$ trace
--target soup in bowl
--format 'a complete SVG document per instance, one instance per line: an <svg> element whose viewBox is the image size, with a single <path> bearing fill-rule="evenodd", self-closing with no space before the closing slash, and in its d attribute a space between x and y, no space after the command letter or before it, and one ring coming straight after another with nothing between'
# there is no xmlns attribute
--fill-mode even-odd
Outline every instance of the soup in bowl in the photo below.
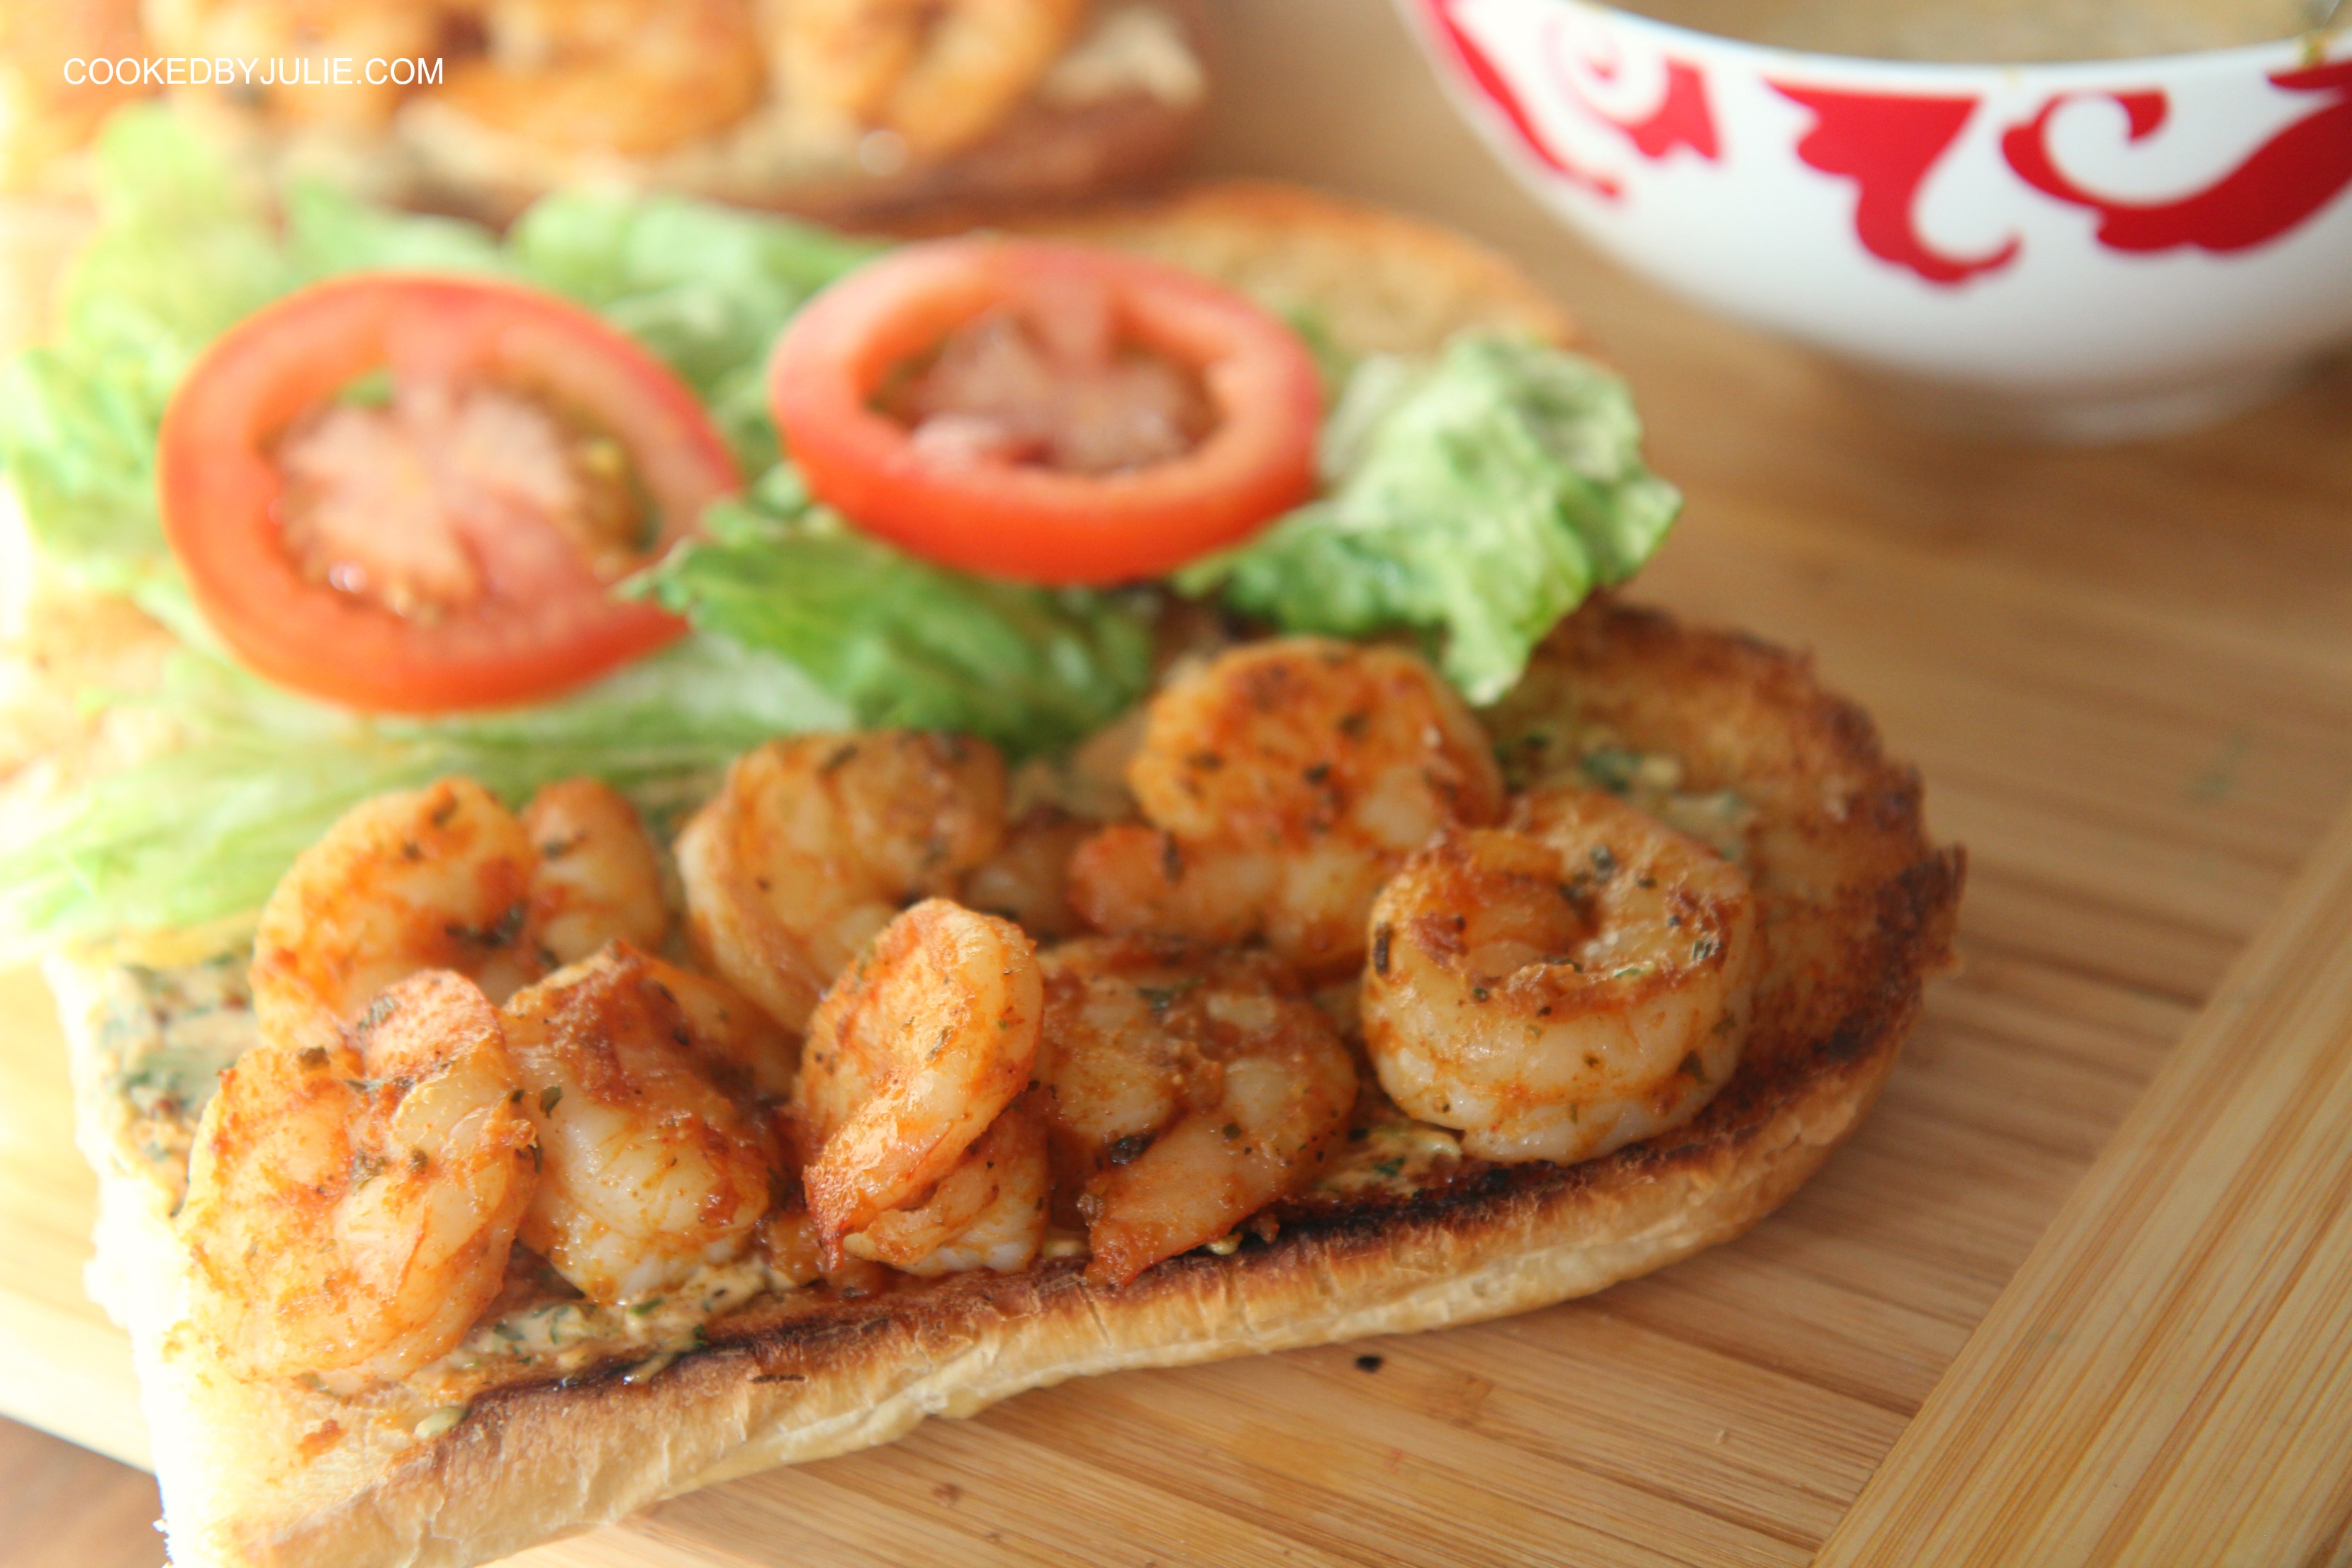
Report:
<svg viewBox="0 0 2352 1568"><path fill-rule="evenodd" d="M1940 405L1985 423L2071 438L2121 438L2197 423L2247 406L2352 336L2352 39L2301 0L1637 0L1643 14L1575 0L1399 0L1452 96L1500 156L1552 209L1610 254L1706 304L1928 389Z"/></svg>

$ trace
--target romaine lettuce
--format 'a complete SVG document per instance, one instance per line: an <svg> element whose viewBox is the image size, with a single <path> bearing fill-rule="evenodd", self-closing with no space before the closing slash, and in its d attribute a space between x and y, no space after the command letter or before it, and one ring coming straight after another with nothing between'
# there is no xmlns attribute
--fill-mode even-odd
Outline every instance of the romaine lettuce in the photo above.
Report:
<svg viewBox="0 0 2352 1568"><path fill-rule="evenodd" d="M238 182L163 110L138 107L117 117L103 140L103 223L68 286L60 338L0 370L0 454L44 563L89 584L132 594L188 645L157 705L184 731L180 747L95 784L45 820L0 824L0 955L60 938L201 922L257 905L297 851L366 795L466 772L515 800L553 777L594 773L657 805L683 798L734 754L778 732L858 724L955 728L1025 755L1076 740L1140 698L1150 685L1152 599L1146 594L1050 591L931 567L854 531L803 493L767 418L760 376L770 342L807 295L871 254L872 247L790 221L671 198L579 192L548 198L501 237L456 220L386 212L322 188L295 189L275 206ZM235 668L215 646L163 545L152 500L154 437L172 388L210 339L243 315L307 280L373 267L492 272L571 295L636 335L697 387L761 482L706 517L707 538L677 550L629 585L690 618L695 636L582 693L512 713L431 721L368 720L277 690ZM1534 643L1593 586L1622 580L1656 546L1679 498L1639 463L1639 428L1622 384L1588 362L1530 342L1465 336L1433 362L1347 357L1324 340L1320 358L1339 397L1323 436L1328 492L1245 547L1180 575L1179 584L1294 629L1351 635L1412 627L1474 701L1496 698L1517 678Z"/></svg>
<svg viewBox="0 0 2352 1568"><path fill-rule="evenodd" d="M863 725L952 729L979 734L1019 756L1074 742L1141 698L1149 683L1153 648L1144 605L1132 595L1050 590L992 581L927 564L846 527L829 509L812 505L790 465L779 465L739 501L720 503L704 515L708 541L684 545L639 580L635 589L688 617L696 628L786 658L846 705Z"/></svg>
<svg viewBox="0 0 2352 1568"><path fill-rule="evenodd" d="M690 637L571 697L527 709L429 722L362 718L288 694L208 656L180 654L162 690L143 698L186 734L184 744L92 783L50 815L30 815L0 826L0 964L61 940L198 925L257 907L295 857L356 801L454 773L474 777L516 805L547 781L595 775L631 794L666 837L671 813L698 797L731 757L779 733L845 726L849 711L786 662L716 637Z"/></svg>
<svg viewBox="0 0 2352 1568"><path fill-rule="evenodd" d="M1624 383L1591 361L1528 340L1467 334L1454 339L1433 364L1374 355L1358 363L1324 433L1327 495L1293 512L1252 543L1180 573L1178 585L1190 594L1221 593L1229 605L1292 630L1355 637L1408 627L1425 637L1445 674L1475 703L1493 701L1517 681L1535 644L1595 587L1623 581L1654 552L1680 508L1680 494L1641 464L1640 426Z"/></svg>
<svg viewBox="0 0 2352 1568"><path fill-rule="evenodd" d="M522 279L589 305L646 344L696 387L731 441L746 473L759 473L777 459L777 439L767 408L762 373L770 346L793 312L814 292L876 253L878 247L802 223L673 197L577 191L550 195L520 217L507 240L512 261Z"/></svg>
<svg viewBox="0 0 2352 1568"><path fill-rule="evenodd" d="M767 349L786 318L810 293L872 254L874 247L797 222L670 197L576 194L553 195L524 214L506 238L457 219L386 211L320 185L296 185L274 209L162 108L138 105L111 119L98 151L101 227L67 281L58 338L0 369L0 454L44 562L83 585L131 594L171 619L177 573L164 546L153 498L153 446L164 407L182 374L209 342L230 324L295 287L339 273L373 268L488 273L511 277L579 300L638 337L702 393L750 472L764 468L777 453L758 377Z"/></svg>

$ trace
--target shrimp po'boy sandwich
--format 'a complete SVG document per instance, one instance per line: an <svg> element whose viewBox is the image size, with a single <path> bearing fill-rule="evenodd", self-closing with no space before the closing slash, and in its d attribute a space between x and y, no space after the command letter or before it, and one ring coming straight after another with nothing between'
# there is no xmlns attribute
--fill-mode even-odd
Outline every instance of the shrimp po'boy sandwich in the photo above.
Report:
<svg viewBox="0 0 2352 1568"><path fill-rule="evenodd" d="M1948 946L1962 860L1925 836L1917 780L1799 658L1618 601L1680 503L1643 465L1629 395L1557 309L1496 258L1421 224L1280 187L1224 185L1024 233L887 247L677 199L558 193L500 235L307 191L259 204L162 118L130 117L109 134L107 223L77 267L59 332L0 384L0 438L16 504L0 923L10 953L43 952L74 1044L81 1141L103 1178L99 1288L133 1335L176 1563L457 1564L490 1559L751 1468L840 1453L1059 1379L1465 1322L1587 1294L1736 1236L1791 1194L1867 1110Z"/></svg>

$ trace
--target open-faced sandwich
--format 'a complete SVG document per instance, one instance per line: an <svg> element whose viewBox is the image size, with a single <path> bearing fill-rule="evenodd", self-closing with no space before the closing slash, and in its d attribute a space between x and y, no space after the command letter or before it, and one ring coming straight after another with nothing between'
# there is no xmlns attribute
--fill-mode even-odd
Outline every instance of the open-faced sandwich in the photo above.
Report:
<svg viewBox="0 0 2352 1568"><path fill-rule="evenodd" d="M1868 1108L1948 945L1962 861L1925 837L1917 781L1799 658L1616 601L1679 504L1643 466L1626 389L1504 263L1426 226L1280 187L1222 186L1033 232L880 248L761 216L614 195L551 196L503 236L307 193L259 208L158 120L116 130L110 224L80 267L62 335L0 385L0 440L26 525L16 744L0 928L44 947L74 1044L82 1142L104 1184L98 1289L132 1331L176 1563L477 1563L751 1468L843 1452L1059 1379L1473 1321L1582 1295L1738 1235L1803 1183Z"/></svg>

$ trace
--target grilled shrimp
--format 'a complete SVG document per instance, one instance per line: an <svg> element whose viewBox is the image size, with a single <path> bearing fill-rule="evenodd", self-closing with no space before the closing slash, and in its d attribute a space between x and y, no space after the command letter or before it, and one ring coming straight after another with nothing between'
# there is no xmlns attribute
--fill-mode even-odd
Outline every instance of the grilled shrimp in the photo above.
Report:
<svg viewBox="0 0 2352 1568"><path fill-rule="evenodd" d="M1743 872L1702 844L1601 792L1561 786L1524 796L1505 829L1454 831L1412 858L1381 892L1371 913L1372 959L1361 990L1366 1043L1384 1089L1412 1117L1461 1131L1464 1150L1488 1160L1572 1162L1596 1156L1689 1121L1732 1074L1745 1036L1758 943L1754 895Z"/></svg>
<svg viewBox="0 0 2352 1568"><path fill-rule="evenodd" d="M929 160L958 151L992 130L1027 92L1072 40L1088 5L1086 0L782 0L771 32L771 45L786 100L853 125L897 132L915 159Z"/></svg>
<svg viewBox="0 0 2352 1568"><path fill-rule="evenodd" d="M750 0L490 0L477 6L488 46L486 56L453 65L438 98L482 123L560 151L605 151L627 156L653 155L718 132L751 113L766 93L767 72Z"/></svg>
<svg viewBox="0 0 2352 1568"><path fill-rule="evenodd" d="M844 1237L844 1250L852 1257L887 1264L902 1271L926 1277L985 1268L997 1272L1017 1272L1035 1258L1044 1237L1052 1191L1045 1113L1034 1090L1016 1099L1002 1111L919 1205L885 1211L861 1231Z"/></svg>
<svg viewBox="0 0 2352 1568"><path fill-rule="evenodd" d="M1047 1098L1058 1157L1084 1190L1078 1207L1090 1225L1090 1280L1119 1286L1157 1262L1223 1237L1251 1215L1311 1182L1352 1110L1359 1090L1355 1066L1330 1023L1286 970L1262 953L1207 952L1173 942L1096 937L1065 944L1044 954L1045 1013L1036 1073Z"/></svg>
<svg viewBox="0 0 2352 1568"><path fill-rule="evenodd" d="M1333 974L1353 966L1363 953L1365 913L1382 881L1432 835L1448 826L1490 823L1501 816L1504 786L1486 739L1460 700L1422 660L1400 650L1294 637L1238 647L1164 689L1151 705L1144 744L1129 766L1129 784L1150 825L1107 828L1079 850L1071 868L1070 901L1095 927L1115 932L1170 933L1227 946L1261 935L1278 954L1308 973Z"/></svg>
<svg viewBox="0 0 2352 1568"><path fill-rule="evenodd" d="M521 813L520 824L534 850L526 926L538 961L551 967L579 963L615 939L649 950L659 948L669 929L661 870L654 846L633 807L617 792L598 781L584 778L556 782L540 790Z"/></svg>
<svg viewBox="0 0 2352 1568"><path fill-rule="evenodd" d="M315 1013L298 1016L291 1030L272 1030L227 1071L204 1115L191 1160L189 1195L177 1224L188 1254L191 1320L241 1372L259 1378L316 1373L339 1393L400 1377L453 1348L501 1288L509 1250L535 1188L537 1163L533 1129L515 1102L520 1085L494 1009L475 984L453 973L432 971L394 984L350 1030Z"/></svg>
<svg viewBox="0 0 2352 1568"><path fill-rule="evenodd" d="M550 785L519 820L476 782L451 777L420 790L383 795L353 807L298 858L273 891L259 918L251 978L257 1011L264 1022L316 1008L347 1023L360 1016L386 984L425 969L449 969L469 976L496 1002L574 955L593 951L610 936L657 943L667 926L653 851L629 805L604 785L580 781Z"/></svg>
<svg viewBox="0 0 2352 1568"><path fill-rule="evenodd" d="M1016 925L932 899L891 921L812 1016L793 1108L803 1149L816 1152L803 1173L808 1202L830 1256L841 1252L843 1237L866 1230L887 1212L919 1207L935 1184L943 1183L1027 1084L1036 1047L1041 984L1032 942Z"/></svg>
<svg viewBox="0 0 2352 1568"><path fill-rule="evenodd" d="M756 1011L659 961L616 943L518 994L503 1010L508 1043L544 1159L541 1178L522 1224L521 1238L584 1294L605 1304L644 1299L679 1281L701 1264L728 1261L746 1249L770 1204L782 1154L757 1106L720 1088L721 1077L745 1078L751 1063L787 1058L789 1044Z"/></svg>
<svg viewBox="0 0 2352 1568"><path fill-rule="evenodd" d="M775 741L736 760L719 793L689 823L677 843L691 936L706 964L792 1030L802 1030L826 985L898 910L919 898L954 894L963 875L995 853L1002 839L1005 778L1002 758L987 743L954 736L900 731L849 735L812 735Z"/></svg>

